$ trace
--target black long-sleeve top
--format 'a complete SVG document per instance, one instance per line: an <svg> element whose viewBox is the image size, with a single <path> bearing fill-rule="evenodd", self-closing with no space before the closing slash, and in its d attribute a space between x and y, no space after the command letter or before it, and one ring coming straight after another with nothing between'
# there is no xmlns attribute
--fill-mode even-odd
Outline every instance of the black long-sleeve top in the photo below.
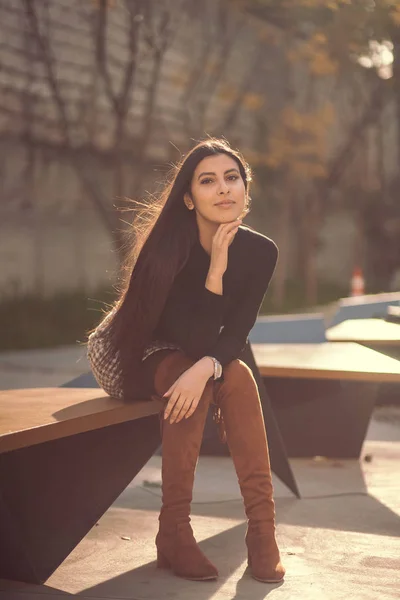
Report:
<svg viewBox="0 0 400 600"><path fill-rule="evenodd" d="M164 340L178 346L191 358L196 361L208 354L218 359L223 367L233 360L239 358L245 346L249 333L256 321L261 305L274 271L278 256L277 246L272 240L262 234L241 225L228 249L228 265L223 277L223 295L212 292L205 287L211 257L201 245L199 240L195 243L185 266L175 278L162 314L153 335L153 340Z"/></svg>

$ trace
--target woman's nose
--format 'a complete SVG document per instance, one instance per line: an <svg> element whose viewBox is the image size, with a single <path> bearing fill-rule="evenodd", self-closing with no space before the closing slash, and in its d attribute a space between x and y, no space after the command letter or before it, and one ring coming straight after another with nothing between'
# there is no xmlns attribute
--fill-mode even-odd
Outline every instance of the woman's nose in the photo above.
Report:
<svg viewBox="0 0 400 600"><path fill-rule="evenodd" d="M221 194L227 193L229 191L229 187L227 184L225 180L221 182L220 181L218 193Z"/></svg>

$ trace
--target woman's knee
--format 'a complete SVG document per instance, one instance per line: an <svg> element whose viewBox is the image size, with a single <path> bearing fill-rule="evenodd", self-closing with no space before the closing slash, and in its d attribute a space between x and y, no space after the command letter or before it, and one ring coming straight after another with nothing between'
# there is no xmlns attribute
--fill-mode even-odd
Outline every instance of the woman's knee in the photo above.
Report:
<svg viewBox="0 0 400 600"><path fill-rule="evenodd" d="M191 367L195 362L183 352L179 350L172 350L160 357L160 359L155 366L154 373L154 388L157 394L162 396L180 376L183 373Z"/></svg>
<svg viewBox="0 0 400 600"><path fill-rule="evenodd" d="M224 379L224 383L229 385L236 386L246 384L255 384L253 373L249 366L244 362L239 359L235 359L225 366L223 370Z"/></svg>

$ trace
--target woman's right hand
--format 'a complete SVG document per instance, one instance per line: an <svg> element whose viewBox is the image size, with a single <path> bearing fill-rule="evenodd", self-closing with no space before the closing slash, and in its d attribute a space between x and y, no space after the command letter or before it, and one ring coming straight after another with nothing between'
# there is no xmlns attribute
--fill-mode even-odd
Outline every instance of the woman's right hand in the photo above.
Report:
<svg viewBox="0 0 400 600"><path fill-rule="evenodd" d="M232 222L220 224L213 238L211 253L210 271L221 276L225 273L228 265L228 247L233 240L242 222L241 218Z"/></svg>

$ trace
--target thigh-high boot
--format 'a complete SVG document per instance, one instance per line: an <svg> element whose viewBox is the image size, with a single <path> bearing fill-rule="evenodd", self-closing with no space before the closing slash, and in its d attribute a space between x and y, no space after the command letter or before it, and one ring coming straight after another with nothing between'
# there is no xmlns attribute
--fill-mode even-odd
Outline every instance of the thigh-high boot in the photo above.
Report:
<svg viewBox="0 0 400 600"><path fill-rule="evenodd" d="M249 367L241 360L234 360L224 368L224 381L216 382L215 399L221 413L229 448L235 467L244 503L248 524L245 540L248 548L248 565L254 578L261 581L273 583L281 581L285 574L275 536L275 509L268 447L264 422L257 384Z"/></svg>
<svg viewBox="0 0 400 600"><path fill-rule="evenodd" d="M163 410L160 414L162 433L162 506L159 518L159 530L156 537L157 557L157 566L163 568L171 568L176 575L185 578L195 580L215 579L218 575L218 571L202 552L194 537L190 522L190 510L195 473L208 409L213 397L213 380L207 383L195 413L188 418L172 424L163 418ZM159 351L145 360L152 361L151 367L154 374L154 386L157 396L161 397L178 378L181 374L193 365L193 361L180 351Z"/></svg>

